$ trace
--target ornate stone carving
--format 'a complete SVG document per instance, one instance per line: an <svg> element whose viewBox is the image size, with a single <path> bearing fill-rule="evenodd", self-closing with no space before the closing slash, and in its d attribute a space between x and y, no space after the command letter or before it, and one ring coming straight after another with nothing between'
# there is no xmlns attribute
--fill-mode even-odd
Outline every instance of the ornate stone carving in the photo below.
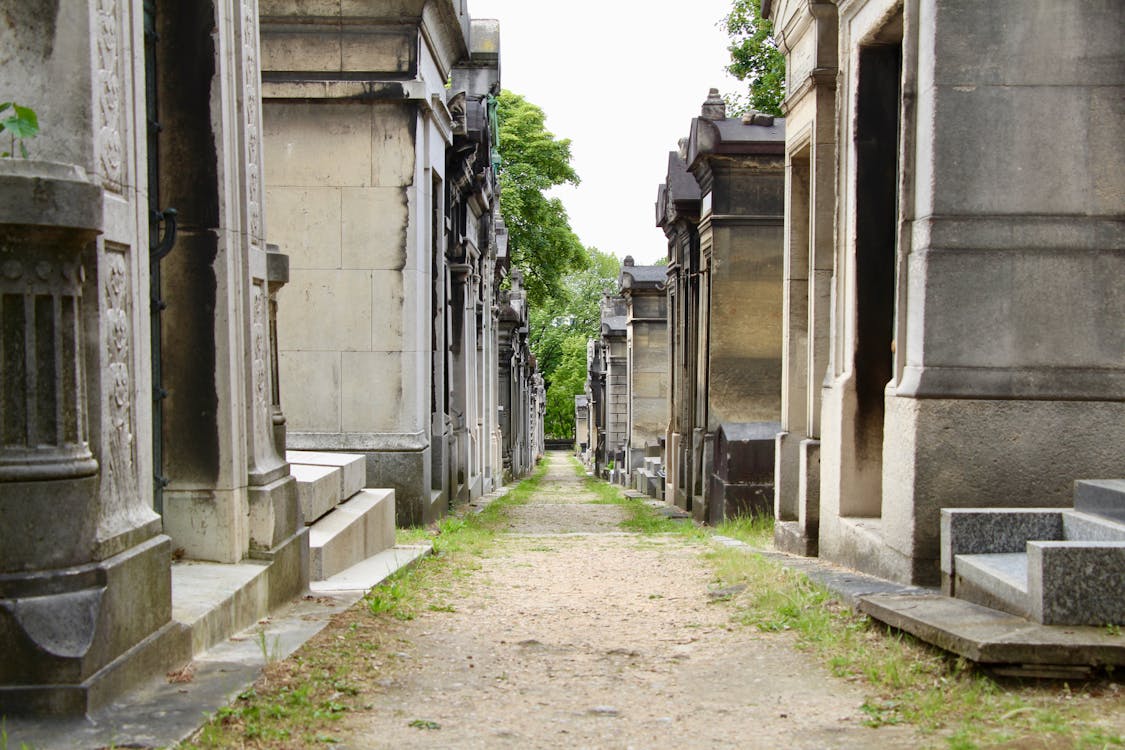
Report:
<svg viewBox="0 0 1125 750"><path fill-rule="evenodd" d="M262 213L262 202L260 88L257 41L257 28L256 3L242 0L242 26L240 30L242 43L243 101L246 147L247 191L247 220L251 245L259 246L264 236Z"/></svg>
<svg viewBox="0 0 1125 750"><path fill-rule="evenodd" d="M122 129L122 88L119 8L116 0L97 0L95 21L97 69L95 73L97 102L96 107L96 149L99 173L103 179L103 187L120 193L126 182Z"/></svg>
<svg viewBox="0 0 1125 750"><path fill-rule="evenodd" d="M257 456L268 456L274 453L274 447L272 443L272 430L269 355L267 294L262 283L253 283L252 288L252 304L251 339L254 412L254 436Z"/></svg>
<svg viewBox="0 0 1125 750"><path fill-rule="evenodd" d="M89 448L83 378L81 288L84 277L80 259L83 235L64 230L22 231L10 225L0 230L0 405L0 481L22 481L86 476L95 472L97 467Z"/></svg>
<svg viewBox="0 0 1125 750"><path fill-rule="evenodd" d="M134 415L132 407L133 376L132 363L132 283L126 249L107 243L104 256L103 313L106 328L104 337L106 378L104 417L107 421L104 432L103 467L106 481L117 497L135 497L138 493Z"/></svg>

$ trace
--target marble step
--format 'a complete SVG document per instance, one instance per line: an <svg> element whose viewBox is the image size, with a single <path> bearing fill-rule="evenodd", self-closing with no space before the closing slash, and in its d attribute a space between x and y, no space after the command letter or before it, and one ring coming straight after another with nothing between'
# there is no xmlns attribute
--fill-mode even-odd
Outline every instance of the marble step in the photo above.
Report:
<svg viewBox="0 0 1125 750"><path fill-rule="evenodd" d="M268 564L251 561L235 564L184 561L174 563L171 568L172 590L172 619L191 630L192 655L198 654L257 622L269 614L269 597Z"/></svg>
<svg viewBox="0 0 1125 750"><path fill-rule="evenodd" d="M343 471L340 467L299 464L290 464L290 472L297 482L299 503L305 524L310 525L319 519L341 502L340 492L342 484L341 475Z"/></svg>
<svg viewBox="0 0 1125 750"><path fill-rule="evenodd" d="M321 581L393 546L395 538L395 499L393 489L363 489L315 522L310 526L310 580Z"/></svg>
<svg viewBox="0 0 1125 750"><path fill-rule="evenodd" d="M352 496L363 489L366 485L366 457L361 454L342 453L318 451L288 450L286 454L286 460L292 465L303 465L325 467L336 467L341 469L339 474L340 482L337 502L341 502Z"/></svg>

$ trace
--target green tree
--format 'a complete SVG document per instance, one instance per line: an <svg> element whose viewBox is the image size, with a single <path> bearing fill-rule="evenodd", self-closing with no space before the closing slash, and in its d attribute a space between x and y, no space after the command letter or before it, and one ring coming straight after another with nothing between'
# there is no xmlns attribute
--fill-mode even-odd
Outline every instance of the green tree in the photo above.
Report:
<svg viewBox="0 0 1125 750"><path fill-rule="evenodd" d="M561 356L546 394L545 433L554 438L573 438L575 426L574 396L584 392L586 372L587 339L579 335L572 335L562 341Z"/></svg>
<svg viewBox="0 0 1125 750"><path fill-rule="evenodd" d="M574 422L573 396L583 392L586 375L586 341L598 335L600 327L600 301L604 290L616 287L621 262L613 255L589 247L585 252L584 270L569 272L560 278L558 293L530 311L530 329L531 345L547 386L546 433L552 437L566 438L573 436Z"/></svg>
<svg viewBox="0 0 1125 750"><path fill-rule="evenodd" d="M727 67L728 72L740 80L748 82L748 98L738 95L727 98L735 111L752 108L764 113L778 116L782 114L780 106L785 94L785 60L772 37L772 23L760 15L760 0L734 0L731 11L720 23L730 39L729 50L732 62Z"/></svg>
<svg viewBox="0 0 1125 750"><path fill-rule="evenodd" d="M566 210L561 201L544 193L552 187L565 184L578 185L580 180L571 165L570 139L558 139L546 129L544 111L521 96L505 90L498 97L501 207L509 233L509 246L513 265L523 270L530 304L534 308L561 294L561 282L566 273L586 267L585 249L570 226Z"/></svg>
<svg viewBox="0 0 1125 750"><path fill-rule="evenodd" d="M616 257L593 248L584 251L586 257L584 270L569 272L560 279L558 293L530 311L530 342L538 363L539 369L547 382L551 380L561 358L563 342L575 335L585 340L598 334L600 326L600 300L605 289L616 287L621 262Z"/></svg>

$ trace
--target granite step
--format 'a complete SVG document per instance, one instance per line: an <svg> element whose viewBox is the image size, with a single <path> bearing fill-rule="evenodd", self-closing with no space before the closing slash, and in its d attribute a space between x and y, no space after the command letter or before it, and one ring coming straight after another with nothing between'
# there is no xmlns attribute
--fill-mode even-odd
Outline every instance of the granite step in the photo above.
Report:
<svg viewBox="0 0 1125 750"><path fill-rule="evenodd" d="M310 528L310 579L314 581L324 580L395 545L395 499L393 489L363 489L315 522Z"/></svg>
<svg viewBox="0 0 1125 750"><path fill-rule="evenodd" d="M1105 513L1107 507L1113 511L1113 497L1106 503L1102 497L1097 505L1083 502L1083 510L1047 508L966 508L942 510L941 563L944 590L947 594L1045 624L1062 625L1125 624L1125 526Z"/></svg>
<svg viewBox="0 0 1125 750"><path fill-rule="evenodd" d="M286 460L292 465L299 465L340 468L340 485L337 502L342 502L366 487L366 457L361 454L342 453L319 451L289 450L286 454Z"/></svg>
<svg viewBox="0 0 1125 750"><path fill-rule="evenodd" d="M1081 512L1102 517L1121 523L1125 523L1125 479L1106 479L1102 480L1080 480L1075 482L1074 497L1074 509Z"/></svg>

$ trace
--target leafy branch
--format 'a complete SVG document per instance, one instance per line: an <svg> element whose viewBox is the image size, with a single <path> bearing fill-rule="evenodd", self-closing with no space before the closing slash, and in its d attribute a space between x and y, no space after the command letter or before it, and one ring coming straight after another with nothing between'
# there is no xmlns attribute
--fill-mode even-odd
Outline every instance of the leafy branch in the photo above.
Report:
<svg viewBox="0 0 1125 750"><path fill-rule="evenodd" d="M39 126L37 114L32 108L22 106L13 102L0 102L0 132L8 134L10 138L10 149L0 153L0 158L12 158L18 141L20 155L25 159L30 156L24 140L36 136L39 132ZM9 109L13 113L5 116Z"/></svg>

